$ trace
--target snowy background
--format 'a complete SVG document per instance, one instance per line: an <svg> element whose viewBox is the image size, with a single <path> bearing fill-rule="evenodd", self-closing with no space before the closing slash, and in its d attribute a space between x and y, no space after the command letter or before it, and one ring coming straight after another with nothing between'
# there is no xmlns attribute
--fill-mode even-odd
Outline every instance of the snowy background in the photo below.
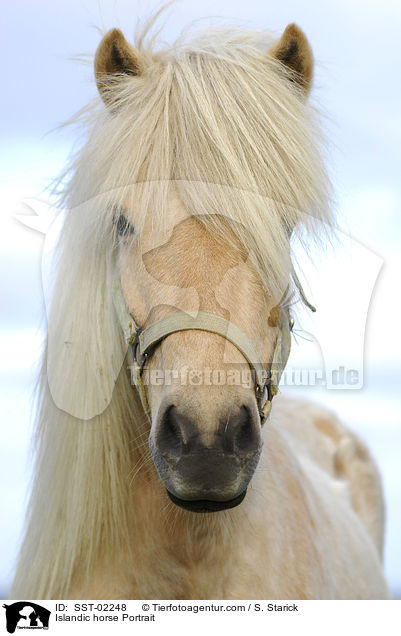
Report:
<svg viewBox="0 0 401 636"><path fill-rule="evenodd" d="M315 318L300 313L297 323L313 335L312 342L298 338L290 360L290 368L358 369L362 388L334 389L312 386L286 386L283 390L305 395L331 407L368 442L381 468L387 505L387 522L385 564L387 577L394 597L401 595L401 413L399 393L401 387L399 323L400 312L401 144L401 85L399 81L399 35L401 31L401 4L395 0L250 0L182 0L170 9L162 38L170 42L194 19L217 15L213 22L271 30L279 36L287 24L294 21L307 33L316 57L315 97L327 114L326 126L331 140L331 168L344 243L316 259L316 265L303 264L310 300L319 308ZM0 300L1 306L0 329L0 499L2 503L0 554L0 598L7 596L21 532L30 476L29 449L32 421L32 398L37 361L44 331L40 262L43 237L13 220L12 214L24 211L24 198L50 199L44 188L61 170L77 139L71 129L54 130L96 94L91 67L75 61L73 57L94 53L100 39L99 30L119 26L130 40L138 17L145 18L157 3L120 0L34 0L17 0L3 7L1 28L2 68L0 186ZM205 19L196 26L207 26L211 20ZM293 374L297 384L301 375Z"/></svg>

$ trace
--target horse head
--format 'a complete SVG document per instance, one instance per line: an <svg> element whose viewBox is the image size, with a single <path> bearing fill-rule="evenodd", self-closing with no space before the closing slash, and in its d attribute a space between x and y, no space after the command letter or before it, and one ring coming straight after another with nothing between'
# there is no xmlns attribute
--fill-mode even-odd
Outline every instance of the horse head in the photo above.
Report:
<svg viewBox="0 0 401 636"><path fill-rule="evenodd" d="M122 295L128 318L125 323L134 325L134 335L130 339L136 372L135 380L151 425L149 443L155 465L171 500L182 507L196 511L214 511L235 506L242 501L258 462L262 446L261 427L267 417L275 384L271 376L278 348L281 354L282 335L288 331L289 317L281 305L285 290L266 286L255 266L251 245L240 241L230 222L226 223L223 215L215 214L213 230L204 221L213 214L208 210L205 216L183 204L176 186L169 187L168 210L169 228L160 229L151 214L137 224L138 202L131 195L115 205L114 221L119 241L119 272ZM120 31L113 29L103 38L95 57L95 73L99 91L113 118L125 105L119 80L124 76L145 83L153 64L126 42ZM266 55L280 69L285 67L291 81L296 84L302 101L310 86L313 62L308 42L299 28L291 24ZM282 223L278 240L282 253L282 280L288 281L289 227L284 232ZM138 338L163 330L138 356ZM173 77L167 63L161 73L165 82L179 82L179 77ZM186 314L196 317L192 325L184 318Z"/></svg>

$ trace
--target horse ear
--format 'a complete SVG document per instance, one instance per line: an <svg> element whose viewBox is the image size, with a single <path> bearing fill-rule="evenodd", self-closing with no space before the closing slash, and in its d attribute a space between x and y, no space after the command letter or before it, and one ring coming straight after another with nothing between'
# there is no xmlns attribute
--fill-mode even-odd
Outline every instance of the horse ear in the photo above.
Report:
<svg viewBox="0 0 401 636"><path fill-rule="evenodd" d="M314 61L312 51L308 41L302 30L295 24L289 24L286 28L282 36L273 46L269 51L269 54L274 57L287 67L292 72L291 80L295 82L304 90L306 95L309 91L312 81Z"/></svg>
<svg viewBox="0 0 401 636"><path fill-rule="evenodd" d="M113 87L117 78L122 75L140 76L142 72L142 68L139 55L135 48L128 43L119 29L111 29L103 38L98 47L95 57L95 76L98 89L101 96L106 105L109 106L113 103Z"/></svg>

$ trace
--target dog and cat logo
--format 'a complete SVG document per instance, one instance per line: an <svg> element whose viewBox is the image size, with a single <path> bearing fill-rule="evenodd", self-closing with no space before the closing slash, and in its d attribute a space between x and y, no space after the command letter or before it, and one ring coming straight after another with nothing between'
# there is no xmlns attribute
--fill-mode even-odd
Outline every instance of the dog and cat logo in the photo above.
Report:
<svg viewBox="0 0 401 636"><path fill-rule="evenodd" d="M30 601L20 601L9 605L5 604L2 606L5 608L6 618L6 627L8 632L12 634L14 633L16 629L48 629L50 616L51 612L47 609L37 604Z"/></svg>

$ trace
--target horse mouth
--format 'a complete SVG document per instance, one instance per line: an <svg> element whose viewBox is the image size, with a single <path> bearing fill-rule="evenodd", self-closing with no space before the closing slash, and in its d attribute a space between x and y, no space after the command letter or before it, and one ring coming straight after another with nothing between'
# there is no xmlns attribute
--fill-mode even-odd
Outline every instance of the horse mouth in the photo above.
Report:
<svg viewBox="0 0 401 636"><path fill-rule="evenodd" d="M167 490L167 493L171 501L178 506L192 512L201 513L205 513L216 512L236 507L243 501L247 492L246 488L240 495L230 500L223 501L202 499L203 500L184 500L177 497Z"/></svg>

